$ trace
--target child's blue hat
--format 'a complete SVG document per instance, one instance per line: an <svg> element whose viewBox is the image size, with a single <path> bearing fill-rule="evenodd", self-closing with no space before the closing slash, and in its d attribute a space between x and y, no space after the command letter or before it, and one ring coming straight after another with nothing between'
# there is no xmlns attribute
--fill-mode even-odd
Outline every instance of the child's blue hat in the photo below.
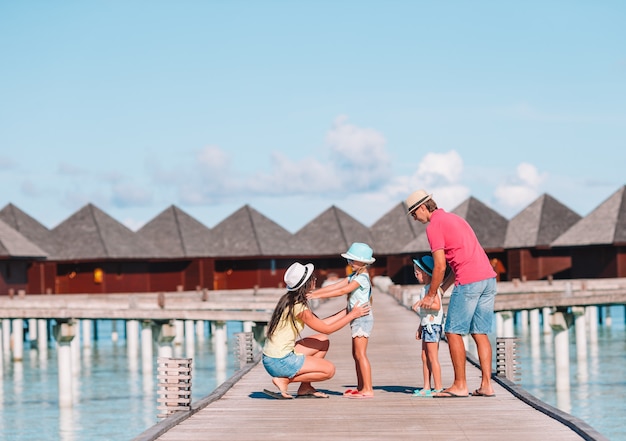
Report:
<svg viewBox="0 0 626 441"><path fill-rule="evenodd" d="M374 263L376 259L372 257L373 251L371 247L364 243L354 242L350 247L346 253L341 254L341 256L347 259L362 262L368 264Z"/></svg>
<svg viewBox="0 0 626 441"><path fill-rule="evenodd" d="M434 262L433 258L429 255L425 255L413 260L414 264L416 265L430 276L432 276L432 274L434 267Z"/></svg>

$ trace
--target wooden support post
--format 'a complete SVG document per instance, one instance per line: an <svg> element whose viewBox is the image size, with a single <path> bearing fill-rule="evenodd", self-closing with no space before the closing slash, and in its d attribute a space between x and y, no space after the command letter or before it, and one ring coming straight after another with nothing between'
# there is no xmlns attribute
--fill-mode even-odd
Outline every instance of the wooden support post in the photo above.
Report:
<svg viewBox="0 0 626 441"><path fill-rule="evenodd" d="M243 368L246 364L254 362L253 361L254 341L252 332L241 332L235 334L237 339L237 343L235 356L238 360L239 364L239 369Z"/></svg>
<svg viewBox="0 0 626 441"><path fill-rule="evenodd" d="M58 322L54 327L53 332L58 345L58 373L59 395L59 407L72 407L73 403L72 388L72 379L73 375L71 345L75 335L76 327L72 321L66 322Z"/></svg>
<svg viewBox="0 0 626 441"><path fill-rule="evenodd" d="M570 386L569 369L569 334L568 330L572 323L572 319L573 315L565 310L558 309L551 315L551 326L554 334L555 356L555 366L556 390L559 391L569 390Z"/></svg>
<svg viewBox="0 0 626 441"><path fill-rule="evenodd" d="M519 383L521 379L521 373L519 367L517 352L517 338L509 337L498 337L496 340L496 375L507 378L509 380L515 383Z"/></svg>
<svg viewBox="0 0 626 441"><path fill-rule="evenodd" d="M13 325L12 329L13 333L13 337L12 341L13 345L13 352L12 361L23 361L24 345L24 336L23 319L13 319Z"/></svg>
<svg viewBox="0 0 626 441"><path fill-rule="evenodd" d="M158 365L158 396L157 400L158 404L157 408L161 413L157 414L158 418L165 418L177 412L187 412L191 410L192 392L192 374L191 370L192 358L173 358L159 357L157 361Z"/></svg>
<svg viewBox="0 0 626 441"><path fill-rule="evenodd" d="M214 329L213 342L215 354L216 383L219 384L223 383L226 379L227 351L227 326L225 321L214 321Z"/></svg>
<svg viewBox="0 0 626 441"><path fill-rule="evenodd" d="M153 333L156 339L158 347L158 356L162 358L167 358L172 357L173 352L172 343L175 337L175 328L171 322L155 322L154 326L156 328Z"/></svg>
<svg viewBox="0 0 626 441"><path fill-rule="evenodd" d="M2 337L3 343L2 341L3 354L10 354L11 348L11 343L10 345L11 337L11 319L2 319Z"/></svg>
<svg viewBox="0 0 626 441"><path fill-rule="evenodd" d="M153 343L152 326L152 322L148 320L143 320L141 324L141 349L142 371L146 373L152 374L153 366Z"/></svg>

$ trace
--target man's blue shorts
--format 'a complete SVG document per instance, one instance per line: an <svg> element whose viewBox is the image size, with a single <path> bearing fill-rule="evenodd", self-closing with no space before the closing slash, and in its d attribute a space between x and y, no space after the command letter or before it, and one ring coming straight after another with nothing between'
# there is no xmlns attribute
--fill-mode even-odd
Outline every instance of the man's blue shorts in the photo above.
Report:
<svg viewBox="0 0 626 441"><path fill-rule="evenodd" d="M497 292L496 279L492 278L464 285L456 285L453 289L448 307L445 328L446 333L465 335L468 334L489 334L492 330L495 297Z"/></svg>

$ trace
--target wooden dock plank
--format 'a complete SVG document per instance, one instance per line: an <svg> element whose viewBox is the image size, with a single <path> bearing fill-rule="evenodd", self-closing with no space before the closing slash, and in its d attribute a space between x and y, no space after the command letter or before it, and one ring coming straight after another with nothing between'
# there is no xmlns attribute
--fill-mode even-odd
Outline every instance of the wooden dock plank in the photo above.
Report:
<svg viewBox="0 0 626 441"><path fill-rule="evenodd" d="M343 398L342 393L347 388L354 387L356 381L349 328L345 328L330 336L331 345L327 358L335 363L337 371L333 379L315 386L332 396L328 399L275 400L262 393L263 388L275 389L261 363L255 365L220 397L170 428L166 419L158 424L165 433L150 437L155 430L146 432L135 440L157 439L163 441L226 440L230 441L269 440L394 440L427 439L431 441L470 440L505 440L510 441L536 439L560 441L604 438L590 438L518 399L502 384L494 383L496 398L474 397L454 399L417 398L412 396L413 390L422 385L420 343L414 339L419 320L413 312L401 306L390 295L375 293L374 300L375 327L367 350L372 368L375 395L374 399L358 400ZM444 386L451 385L453 374L447 344L442 342L440 352ZM325 316L341 308L346 299L332 299L318 307L318 315ZM467 369L468 384L471 391L480 385L480 371L468 362ZM294 394L297 387L295 383L288 389Z"/></svg>

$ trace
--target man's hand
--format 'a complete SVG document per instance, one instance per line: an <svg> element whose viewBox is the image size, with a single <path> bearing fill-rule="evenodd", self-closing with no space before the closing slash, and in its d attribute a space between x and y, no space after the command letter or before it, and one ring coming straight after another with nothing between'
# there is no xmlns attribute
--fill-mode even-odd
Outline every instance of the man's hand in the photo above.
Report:
<svg viewBox="0 0 626 441"><path fill-rule="evenodd" d="M441 307L441 300L439 295L435 294L428 294L423 299L418 302L418 307L426 309L439 310Z"/></svg>

